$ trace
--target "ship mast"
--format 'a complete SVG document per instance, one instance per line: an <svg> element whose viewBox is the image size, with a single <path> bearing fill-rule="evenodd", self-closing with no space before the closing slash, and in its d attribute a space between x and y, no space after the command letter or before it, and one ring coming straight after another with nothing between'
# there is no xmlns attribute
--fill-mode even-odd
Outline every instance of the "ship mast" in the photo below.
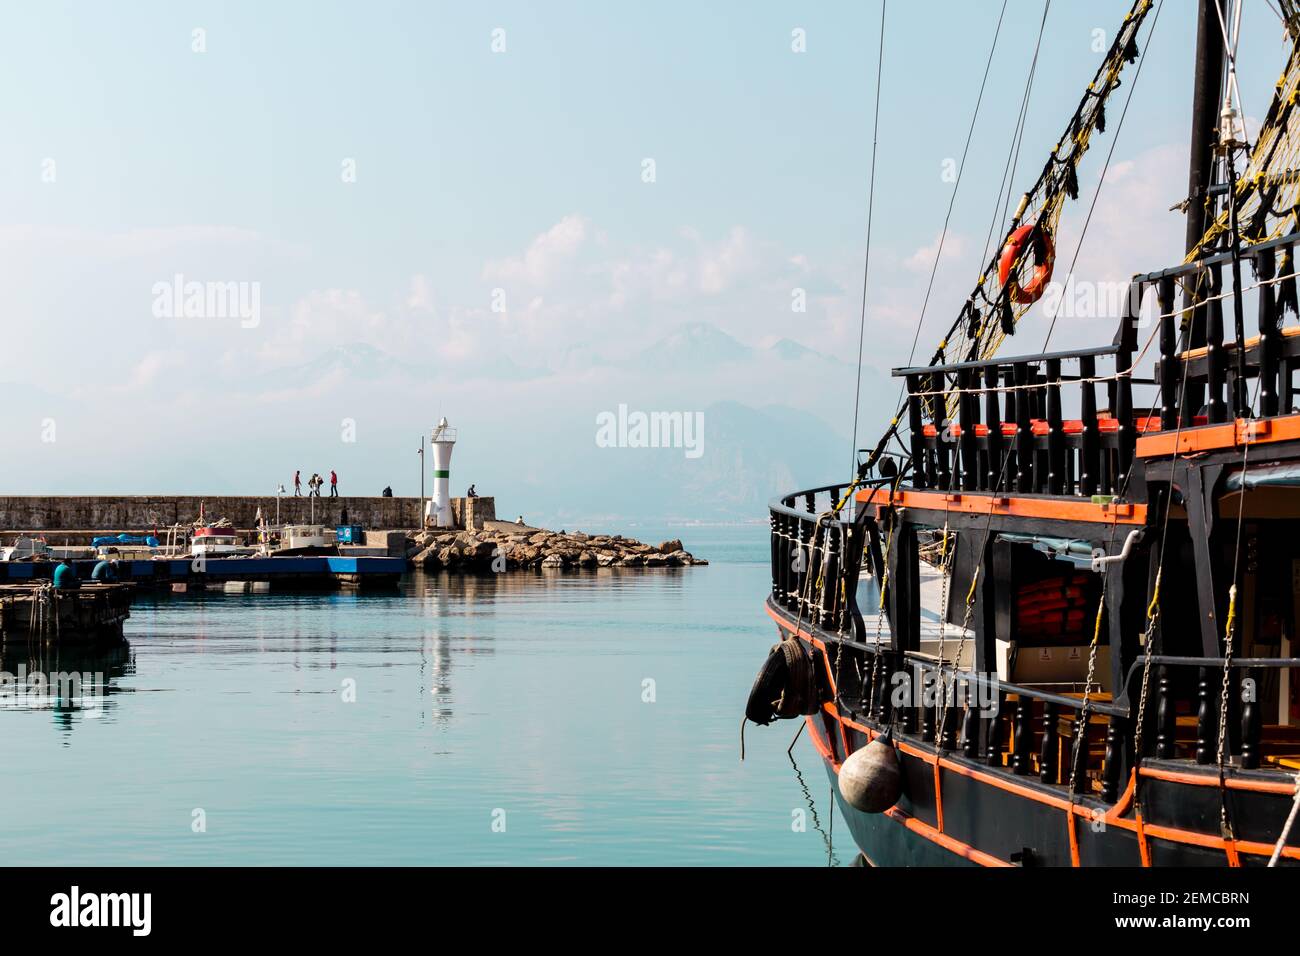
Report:
<svg viewBox="0 0 1300 956"><path fill-rule="evenodd" d="M1224 41L1219 21L1221 0L1199 0L1197 16L1197 39L1195 55L1188 186L1186 205L1186 253L1191 254L1201 241L1212 218L1207 207L1215 169L1214 149L1216 145L1224 75ZM1202 306L1191 311L1185 341L1188 349L1206 346L1206 309ZM1190 382L1185 385L1187 407L1198 409L1203 402L1204 388L1203 384ZM1209 293L1207 281L1202 276L1188 292L1187 305L1203 300Z"/></svg>
<svg viewBox="0 0 1300 956"><path fill-rule="evenodd" d="M1208 217L1206 201L1214 170L1213 153L1217 138L1224 68L1224 43L1216 9L1221 0L1199 0L1193 96L1186 233L1186 252L1190 254L1206 233ZM1192 345L1204 345L1204 330L1202 325L1199 339Z"/></svg>

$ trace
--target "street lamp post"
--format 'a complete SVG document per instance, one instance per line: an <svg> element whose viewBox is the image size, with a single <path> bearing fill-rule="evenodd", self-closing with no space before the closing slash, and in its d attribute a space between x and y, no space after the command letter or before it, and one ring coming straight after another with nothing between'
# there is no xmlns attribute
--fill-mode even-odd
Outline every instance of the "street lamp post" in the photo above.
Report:
<svg viewBox="0 0 1300 956"><path fill-rule="evenodd" d="M420 510L421 516L423 512L425 492L425 476L424 457L425 453L423 436L421 435L420 447L418 452L420 460Z"/></svg>

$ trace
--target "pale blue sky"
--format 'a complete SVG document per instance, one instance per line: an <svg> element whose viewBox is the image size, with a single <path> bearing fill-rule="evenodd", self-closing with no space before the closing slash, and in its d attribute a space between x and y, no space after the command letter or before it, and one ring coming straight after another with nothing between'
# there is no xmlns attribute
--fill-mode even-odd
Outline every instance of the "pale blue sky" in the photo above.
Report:
<svg viewBox="0 0 1300 956"><path fill-rule="evenodd" d="M8 491L242 491L268 484L266 475L335 468L372 491L410 470L408 449L442 412L484 438L461 449L482 486L518 482L518 448L536 463L547 430L589 453L596 414L624 401L650 408L697 410L722 401L791 407L847 437L850 424L879 8L877 3L680 3L131 3L5 4L1 30L0 293L6 316L2 379L29 393L2 428L18 462L0 480ZM892 3L888 14L869 336L866 432L886 417L880 376L904 361L929 260L953 187L940 179L943 159L960 155L1000 3ZM1120 278L1176 258L1182 222L1164 211L1184 194L1194 2L1167 0L1117 152L1116 198L1106 189L1079 268ZM923 344L930 344L974 279L1043 5L1010 1ZM1054 1L1047 24L1016 188L1029 185L1099 62L1092 31L1114 31L1129 3ZM178 271L193 279L261 283L261 325L153 318L150 288ZM1245 12L1241 84L1249 115L1262 116L1285 53L1277 18L1259 1ZM711 366L707 346L692 367L649 365L644 349L690 323L705 323L758 352ZM790 368L768 364L764 347L784 336L849 364ZM1118 100L1080 175L1087 201L1118 123ZM537 508L564 510L561 471L533 471ZM104 403L151 410L157 429L102 416ZM363 423L355 447L338 448L341 417ZM809 289L809 313L790 314L790 288ZM160 440L175 450L175 464L144 463ZM491 289L506 289L508 313L490 312ZM59 422L58 442L39 441L46 416ZM792 29L807 31L807 53L791 52ZM1083 202L1067 213L1061 243L1073 250L1070 226ZM205 29L207 53L191 52L193 28ZM641 182L641 161L656 160L657 182ZM357 182L340 181L344 159L356 159ZM506 52L491 52L493 29L505 30ZM375 376L363 388L351 376L359 364ZM44 160L55 160L56 182L41 182ZM713 462L717 482L742 465Z"/></svg>

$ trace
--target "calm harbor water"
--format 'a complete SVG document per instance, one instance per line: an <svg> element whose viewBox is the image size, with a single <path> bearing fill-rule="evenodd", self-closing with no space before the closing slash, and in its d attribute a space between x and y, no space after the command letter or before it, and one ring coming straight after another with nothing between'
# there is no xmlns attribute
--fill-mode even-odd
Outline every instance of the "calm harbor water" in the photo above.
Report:
<svg viewBox="0 0 1300 956"><path fill-rule="evenodd" d="M93 707L44 709L0 696L0 751L5 765L0 843L8 864L827 864L830 786L806 738L794 748L799 774L785 753L798 724L746 728L746 762L739 762L740 719L751 682L776 634L761 607L768 585L766 525L621 529L645 541L680 536L710 567L657 571L521 574L472 577L409 575L395 595L142 595L125 627L130 649L110 656L32 660L9 654L2 668L104 672L108 691ZM846 826L837 818L832 832L836 863L854 858Z"/></svg>

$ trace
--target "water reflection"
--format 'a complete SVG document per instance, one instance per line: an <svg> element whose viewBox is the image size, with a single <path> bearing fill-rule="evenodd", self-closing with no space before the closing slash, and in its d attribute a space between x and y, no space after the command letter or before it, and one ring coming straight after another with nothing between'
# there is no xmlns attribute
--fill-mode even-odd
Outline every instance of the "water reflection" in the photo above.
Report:
<svg viewBox="0 0 1300 956"><path fill-rule="evenodd" d="M793 743L787 753L798 783L809 809L812 823L815 830L821 836L827 852L827 862L829 866L840 866L839 860L834 851L832 836L823 828L818 815L814 798L806 783L793 755ZM830 796L831 823L833 827L834 807L834 796L833 791Z"/></svg>
<svg viewBox="0 0 1300 956"><path fill-rule="evenodd" d="M88 647L48 645L23 642L7 643L0 647L0 713L49 711L57 729L70 732L80 719L97 719L109 714L115 705L112 696L124 690L117 682L135 672L134 659L128 640L120 639L110 643Z"/></svg>

